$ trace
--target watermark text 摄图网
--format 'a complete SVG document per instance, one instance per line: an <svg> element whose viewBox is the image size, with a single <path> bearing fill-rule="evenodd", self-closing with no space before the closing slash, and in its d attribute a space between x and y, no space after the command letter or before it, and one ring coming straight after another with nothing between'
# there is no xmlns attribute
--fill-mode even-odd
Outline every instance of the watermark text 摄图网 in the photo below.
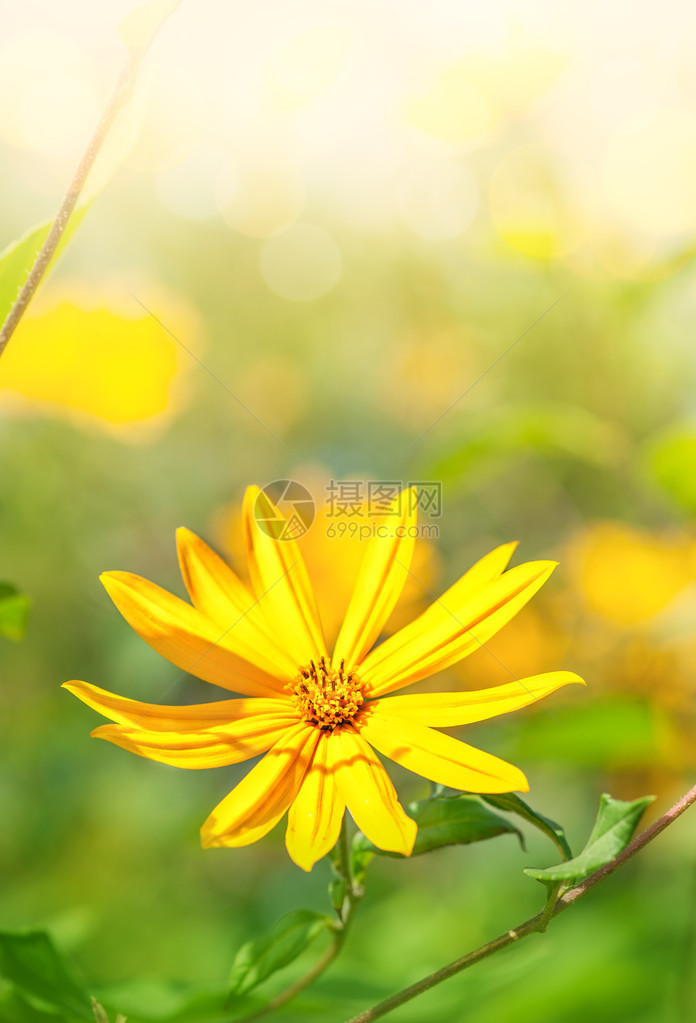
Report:
<svg viewBox="0 0 696 1023"><path fill-rule="evenodd" d="M439 518L442 513L442 483L438 481L369 481L354 480L331 480L326 487L326 498L327 518L367 519L386 516L401 516L405 511L412 512L418 511L425 514L430 518Z"/></svg>

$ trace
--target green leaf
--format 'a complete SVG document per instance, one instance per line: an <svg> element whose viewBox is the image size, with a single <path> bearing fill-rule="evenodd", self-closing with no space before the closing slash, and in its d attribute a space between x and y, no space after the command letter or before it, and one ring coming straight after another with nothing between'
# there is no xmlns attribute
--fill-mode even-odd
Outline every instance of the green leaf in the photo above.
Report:
<svg viewBox="0 0 696 1023"><path fill-rule="evenodd" d="M65 1018L63 1014L59 1015L54 1012L46 1012L38 1010L22 997L16 988L1 983L3 989L0 993L0 1020L4 1023L64 1023Z"/></svg>
<svg viewBox="0 0 696 1023"><path fill-rule="evenodd" d="M622 432L615 424L599 418L580 407L569 405L530 406L521 404L514 408L470 422L470 429L464 437L458 435L455 444L424 467L432 478L441 480L452 488L462 488L462 480L485 479L499 471L502 463L506 463L513 457L539 456L576 459L591 465L608 466L615 464L625 452L626 441Z"/></svg>
<svg viewBox="0 0 696 1023"><path fill-rule="evenodd" d="M329 887L329 895L332 907L338 912L342 909L347 893L347 882L341 877L333 877L330 882Z"/></svg>
<svg viewBox="0 0 696 1023"><path fill-rule="evenodd" d="M41 931L14 933L0 932L0 977L14 984L18 991L32 1006L41 1011L58 1012L71 1020L78 1019L94 1020L90 999L76 980L46 933Z"/></svg>
<svg viewBox="0 0 696 1023"><path fill-rule="evenodd" d="M549 881L563 881L578 882L586 878L620 854L630 842L645 809L654 800L655 796L647 796L631 801L616 800L607 794L602 794L597 819L585 847L578 856L559 865L543 869L528 868L523 872L547 885Z"/></svg>
<svg viewBox="0 0 696 1023"><path fill-rule="evenodd" d="M453 797L438 797L410 804L407 809L408 814L417 822L418 830L412 856L423 854L445 846L468 844L508 833L516 834L522 843L522 836L518 829L508 821L487 809L477 796L457 796ZM354 837L352 845L353 861L359 871L375 855L406 859L402 854L380 849L371 843L362 833L358 832Z"/></svg>
<svg viewBox="0 0 696 1023"><path fill-rule="evenodd" d="M15 587L8 583L0 582L0 634L17 641L22 638L25 632L29 607L31 602L29 597L19 592Z"/></svg>
<svg viewBox="0 0 696 1023"><path fill-rule="evenodd" d="M34 227L0 253L0 324L4 323L48 235L53 222L49 220ZM53 258L53 264L89 209L89 202L74 211Z"/></svg>
<svg viewBox="0 0 696 1023"><path fill-rule="evenodd" d="M499 809L516 814L545 834L553 841L565 859L572 857L572 852L566 838L563 827L552 820L536 812L514 793L503 793L505 794L482 795L483 800Z"/></svg>
<svg viewBox="0 0 696 1023"><path fill-rule="evenodd" d="M696 474L693 469L696 462L696 429L686 426L663 435L651 444L647 452L648 467L659 486L679 505L688 512L693 513L696 509Z"/></svg>
<svg viewBox="0 0 696 1023"><path fill-rule="evenodd" d="M95 991L99 1003L106 1013L111 1023L119 1023L119 1019L142 1023L225 1023L230 1019L228 986L225 982L190 984L180 980L136 976L107 986L98 986ZM250 1009L255 1006L248 1000Z"/></svg>
<svg viewBox="0 0 696 1023"><path fill-rule="evenodd" d="M311 911L297 910L284 915L264 938L244 944L238 953L233 963L230 980L231 994L243 995L261 983L274 973L288 965L323 931L334 927L333 921L328 917Z"/></svg>

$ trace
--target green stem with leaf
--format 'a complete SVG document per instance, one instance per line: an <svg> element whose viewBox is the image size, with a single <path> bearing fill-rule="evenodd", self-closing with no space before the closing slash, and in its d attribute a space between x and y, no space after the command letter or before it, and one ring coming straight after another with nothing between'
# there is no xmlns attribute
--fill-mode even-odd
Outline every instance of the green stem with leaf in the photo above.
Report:
<svg viewBox="0 0 696 1023"><path fill-rule="evenodd" d="M682 813L696 801L696 784L656 822L632 841L622 852L577 885L558 897L557 892L560 885L554 886L557 893L551 892L544 910L538 914L486 944L447 965L384 1001L350 1019L347 1023L371 1023L437 985L531 934L543 932L551 920L581 898L608 876L623 865L677 819Z"/></svg>
<svg viewBox="0 0 696 1023"><path fill-rule="evenodd" d="M356 910L364 894L364 889L354 878L351 866L350 851L345 814L339 838L332 855L333 868L336 875L337 888L341 894L337 904L333 903L337 918L333 925L330 944L321 957L309 971L278 994L265 1005L245 1016L237 1019L233 1023L251 1023L286 1004L321 975L339 954L344 944Z"/></svg>

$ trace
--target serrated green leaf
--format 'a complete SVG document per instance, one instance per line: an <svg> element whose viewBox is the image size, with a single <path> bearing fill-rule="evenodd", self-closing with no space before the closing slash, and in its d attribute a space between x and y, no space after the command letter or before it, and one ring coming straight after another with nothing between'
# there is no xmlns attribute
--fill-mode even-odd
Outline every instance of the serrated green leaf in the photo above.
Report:
<svg viewBox="0 0 696 1023"><path fill-rule="evenodd" d="M4 323L50 231L53 221L49 220L33 227L17 240L9 245L0 255L0 325ZM89 207L89 202L80 208L74 211L53 258L54 262L82 220Z"/></svg>
<svg viewBox="0 0 696 1023"><path fill-rule="evenodd" d="M87 994L74 977L47 934L41 931L14 933L0 931L0 977L12 983L31 1006L41 1011L58 1013L70 1020L79 1019L94 1020L91 1003Z"/></svg>
<svg viewBox="0 0 696 1023"><path fill-rule="evenodd" d="M502 794L486 794L481 797L485 802L507 812L515 813L549 837L559 849L565 859L570 859L573 855L566 838L563 827L552 820L536 812L518 796L512 792Z"/></svg>
<svg viewBox="0 0 696 1023"><path fill-rule="evenodd" d="M1 582L0 587L0 634L17 641L22 638L25 632L30 602L30 597L20 593L12 584Z"/></svg>
<svg viewBox="0 0 696 1023"><path fill-rule="evenodd" d="M612 860L623 851L630 842L646 807L655 799L651 795L631 801L616 800L604 793L600 800L600 805L596 821L585 847L578 856L561 864L544 869L528 868L523 872L547 885L549 881L562 881L577 882L581 881Z"/></svg>
<svg viewBox="0 0 696 1023"><path fill-rule="evenodd" d="M407 809L408 814L417 822L418 830L412 856L423 854L445 846L467 844L492 838L505 833L514 833L522 841L522 836L519 830L507 820L493 813L475 796L459 796L455 797L439 797L410 804ZM358 832L354 837L352 845L353 862L359 868L374 855L404 859L402 854L379 849L370 842L362 833Z"/></svg>
<svg viewBox="0 0 696 1023"><path fill-rule="evenodd" d="M249 942L242 947L235 958L230 977L230 993L241 996L256 987L274 973L291 963L322 931L333 928L333 921L325 916L311 911L297 910L287 914L279 920L265 937Z"/></svg>

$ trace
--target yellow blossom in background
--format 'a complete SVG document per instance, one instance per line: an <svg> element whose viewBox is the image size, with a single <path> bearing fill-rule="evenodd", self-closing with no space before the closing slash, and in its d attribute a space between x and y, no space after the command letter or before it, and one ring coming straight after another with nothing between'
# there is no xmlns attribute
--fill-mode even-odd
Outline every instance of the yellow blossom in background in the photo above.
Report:
<svg viewBox="0 0 696 1023"><path fill-rule="evenodd" d="M567 186L559 177L554 167L551 154L545 153L537 146L522 145L506 153L491 176L488 195L491 218L499 234L510 246L535 259L546 260L566 255L578 248L587 237L589 225L580 204L571 202Z"/></svg>
<svg viewBox="0 0 696 1023"><path fill-rule="evenodd" d="M430 426L435 418L456 399L454 381L473 381L483 371L479 364L478 348L483 339L466 328L453 329L449 327L404 332L397 335L381 367L378 396L381 407L385 407L397 422L420 425L424 428Z"/></svg>
<svg viewBox="0 0 696 1023"><path fill-rule="evenodd" d="M0 364L0 399L5 408L66 414L84 422L86 413L92 420L116 428L144 423L172 412L181 396L180 377L191 359L156 320L128 298L129 315L124 312L125 302L106 295L104 300L84 298L78 288L78 299L63 299L40 315L25 317ZM153 312L190 347L195 324L194 312L182 303L155 299Z"/></svg>
<svg viewBox="0 0 696 1023"><path fill-rule="evenodd" d="M567 650L576 646L579 634L585 637L578 671L592 674L592 693L566 722L540 713L521 722L512 747L515 756L535 756L535 750L552 749L556 758L569 764L592 765L604 773L604 786L627 798L639 787L671 797L675 786L688 780L696 763L696 644L692 627L696 610L695 563L696 545L686 532L639 529L620 522L593 522L562 547L565 586L554 593L553 602L542 598L527 608L469 659L454 667L454 675L465 686L497 685L530 670L543 671L561 662Z"/></svg>
<svg viewBox="0 0 696 1023"><path fill-rule="evenodd" d="M631 627L646 622L660 613L696 578L696 544L692 539L661 537L615 522L605 522L596 524L579 536L570 547L571 563L576 571L580 587L591 611L617 625Z"/></svg>
<svg viewBox="0 0 696 1023"><path fill-rule="evenodd" d="M565 58L559 54L516 43L497 59L485 53L470 54L443 70L422 94L411 99L407 109L408 121L426 134L444 142L459 143L475 139L526 108L554 83L564 67Z"/></svg>
<svg viewBox="0 0 696 1023"><path fill-rule="evenodd" d="M456 675L470 686L497 685L559 661L571 645L569 637L543 608L527 607L522 613L510 622L506 629L496 635L466 661L455 667Z"/></svg>
<svg viewBox="0 0 696 1023"><path fill-rule="evenodd" d="M307 871L336 844L346 808L367 837L380 848L410 855L418 827L404 811L375 750L431 781L467 791L495 793L529 789L521 770L437 730L479 721L529 705L562 686L583 681L571 672L550 672L478 692L400 695L391 694L452 665L485 643L521 609L551 575L555 562L530 562L505 571L516 544L506 544L488 554L415 620L372 650L401 592L412 561L416 515L413 491L403 491L380 522L384 526L366 546L352 596L333 650L329 650L309 575L296 541L277 539L266 530L272 517L281 535L287 524L263 491L250 486L244 502L243 523L251 588L247 588L229 567L195 535L182 528L177 534L180 565L192 605L140 577L126 572L106 572L101 579L122 614L143 639L178 667L214 684L241 694L241 698L191 706L150 705L117 696L81 680L64 684L71 692L115 722L92 733L142 756L177 766L199 768L229 765L266 754L212 812L202 827L203 846L246 846L266 835L289 811L286 844L292 860ZM343 568L334 550L336 576Z"/></svg>

